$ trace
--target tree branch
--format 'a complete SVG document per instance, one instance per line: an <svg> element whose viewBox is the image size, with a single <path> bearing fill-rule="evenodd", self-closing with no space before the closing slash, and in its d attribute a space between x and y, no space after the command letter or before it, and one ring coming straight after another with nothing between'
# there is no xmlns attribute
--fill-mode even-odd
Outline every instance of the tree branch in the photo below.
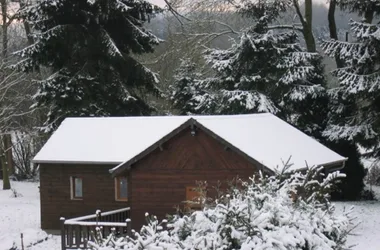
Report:
<svg viewBox="0 0 380 250"><path fill-rule="evenodd" d="M300 31L302 32L303 31L303 27L292 25L275 25L273 26L268 26L268 29L290 29Z"/></svg>
<svg viewBox="0 0 380 250"><path fill-rule="evenodd" d="M300 7L298 1L299 0L293 0L293 4L295 8L296 12L299 17L301 23L304 28L306 24L306 23L304 18L301 12Z"/></svg>
<svg viewBox="0 0 380 250"><path fill-rule="evenodd" d="M229 25L226 23L216 20L209 20L207 21L196 21L200 23L205 22L209 23L213 22L218 24L227 28L231 31L231 33L237 34L241 33L235 30Z"/></svg>
<svg viewBox="0 0 380 250"><path fill-rule="evenodd" d="M9 21L4 24L8 27L17 17L17 13L11 16L9 15L7 15L8 20Z"/></svg>
<svg viewBox="0 0 380 250"><path fill-rule="evenodd" d="M192 20L186 17L179 13L178 12L178 11L174 9L170 3L169 4L168 0L164 0L164 1L168 7L168 9L173 15L180 23L182 26L183 24L183 23L180 19L180 17L188 21L192 21Z"/></svg>

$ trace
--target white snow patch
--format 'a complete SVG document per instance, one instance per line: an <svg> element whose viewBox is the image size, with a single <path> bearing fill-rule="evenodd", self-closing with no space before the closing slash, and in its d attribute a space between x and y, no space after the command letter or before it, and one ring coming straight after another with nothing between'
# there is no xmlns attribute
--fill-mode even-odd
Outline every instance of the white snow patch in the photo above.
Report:
<svg viewBox="0 0 380 250"><path fill-rule="evenodd" d="M58 236L50 236L44 231L40 229L40 209L39 188L38 190L39 183L33 182L11 182L11 187L17 190L23 196L14 198L11 197L12 190L2 190L3 183L0 179L0 250L7 250L15 246L19 249L21 249L21 233L23 233L24 250L55 250L60 249L60 241Z"/></svg>
<svg viewBox="0 0 380 250"><path fill-rule="evenodd" d="M355 245L351 250L378 250L380 246L380 231L378 228L380 224L380 186L371 186L376 195L378 200L376 201L369 201L347 202L334 202L337 211L343 211L348 209L354 205L354 214L357 218L357 222L360 223L358 226L348 238L348 245Z"/></svg>

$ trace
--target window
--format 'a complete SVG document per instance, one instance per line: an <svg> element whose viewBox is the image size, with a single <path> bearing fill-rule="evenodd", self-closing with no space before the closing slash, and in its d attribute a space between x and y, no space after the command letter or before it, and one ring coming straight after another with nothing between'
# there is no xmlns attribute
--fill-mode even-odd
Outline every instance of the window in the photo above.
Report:
<svg viewBox="0 0 380 250"><path fill-rule="evenodd" d="M200 209L202 206L202 195L199 187L186 187L186 203L187 203L186 207L189 209Z"/></svg>
<svg viewBox="0 0 380 250"><path fill-rule="evenodd" d="M82 199L83 197L83 182L82 178L78 177L71 177L70 181L71 183L71 199Z"/></svg>
<svg viewBox="0 0 380 250"><path fill-rule="evenodd" d="M127 201L128 199L128 182L127 177L116 177L115 180L115 199L119 201Z"/></svg>

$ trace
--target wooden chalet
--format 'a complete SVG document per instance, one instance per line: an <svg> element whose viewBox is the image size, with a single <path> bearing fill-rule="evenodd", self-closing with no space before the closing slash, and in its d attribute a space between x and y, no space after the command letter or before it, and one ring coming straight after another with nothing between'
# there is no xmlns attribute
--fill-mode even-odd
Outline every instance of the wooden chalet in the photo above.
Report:
<svg viewBox="0 0 380 250"><path fill-rule="evenodd" d="M173 116L94 118L66 118L32 161L40 166L41 225L42 229L60 229L60 217L71 218L82 216L93 221L95 217L85 217L97 210L106 211L115 210L129 213L115 219L123 223L126 216L131 220L130 226L137 230L145 223L145 212L153 214L162 219L165 215L175 213L177 207L184 208L184 201L193 198L196 181L207 181L210 187L216 185L218 181L226 181L237 177L247 178L260 171L270 174L283 166L283 162L291 156L292 170L303 170L307 165L321 165L328 169L342 168L346 159L327 148L318 142L272 114L262 114L221 116ZM65 224L74 224L75 218Z"/></svg>

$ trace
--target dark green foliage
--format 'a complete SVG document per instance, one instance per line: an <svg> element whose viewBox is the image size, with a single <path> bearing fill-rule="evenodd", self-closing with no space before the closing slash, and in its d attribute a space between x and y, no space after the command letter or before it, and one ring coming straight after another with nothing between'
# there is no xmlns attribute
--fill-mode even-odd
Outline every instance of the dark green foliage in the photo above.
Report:
<svg viewBox="0 0 380 250"><path fill-rule="evenodd" d="M172 87L171 97L176 107L184 114L242 114L262 112L274 113L308 134L320 139L326 121L328 100L325 89L325 82L320 54L306 52L298 43L298 36L294 31L276 32L269 28L269 24L273 21L271 15L258 18L257 23L249 29L242 32L240 39L228 50L209 49L205 53L206 60L214 71L213 76L209 77L199 75L195 66L190 60L185 60L178 70Z"/></svg>
<svg viewBox="0 0 380 250"><path fill-rule="evenodd" d="M324 41L322 46L326 54L339 60L344 62L345 66L337 69L332 73L339 79L339 86L329 91L331 101L330 116L330 120L324 134L331 142L331 148L341 154L349 158L344 170L347 176L340 186L340 191L334 194L334 198L339 199L347 199L352 200L360 198L364 186L363 179L365 172L359 160L359 155L355 145L359 144L369 151L368 155L378 158L380 154L380 121L379 117L380 111L379 65L380 59L378 50L380 42L379 33L380 28L379 24L371 24L374 17L380 12L378 1L365 0L361 1L348 0L346 1L341 0L336 3L344 10L356 13L363 17L362 21L350 21L353 41L345 42L333 39L329 41Z"/></svg>
<svg viewBox="0 0 380 250"><path fill-rule="evenodd" d="M345 157L349 157L345 164L345 166L341 172L347 175L338 183L336 185L335 191L331 195L332 199L337 200L356 200L360 199L364 186L364 182L365 170L360 160L358 150L355 144L343 140L336 142L328 142L327 146L339 154Z"/></svg>
<svg viewBox="0 0 380 250"><path fill-rule="evenodd" d="M52 72L51 76L39 82L39 90L35 97L37 106L50 108L50 112L45 125L54 127L59 124L62 119L68 116L106 116L129 115L148 115L153 109L143 99L145 93L157 93L156 85L157 80L154 74L134 59L132 55L153 52L153 46L160 42L155 36L143 28L143 22L155 11L152 5L143 1L121 0L44 0L23 11L23 17L33 24L35 43L17 53L23 58L17 65L21 70L28 72L41 67L48 67Z"/></svg>
<svg viewBox="0 0 380 250"><path fill-rule="evenodd" d="M197 103L192 101L195 96L202 95L206 94L205 91L198 87L199 79L201 76L196 72L197 70L196 65L189 59L182 59L180 65L176 71L174 76L175 84L170 86L170 91L169 96L173 104L173 107L179 110L181 115L185 115L191 113L198 113L194 112L197 108Z"/></svg>
<svg viewBox="0 0 380 250"><path fill-rule="evenodd" d="M374 15L378 15L380 11L379 1L369 0L337 0L337 3L340 8L345 11L348 11L353 13L357 13L361 16L363 16L368 23L371 23L373 19Z"/></svg>
<svg viewBox="0 0 380 250"><path fill-rule="evenodd" d="M281 14L287 11L291 7L292 1L290 0L263 0L259 1L245 0L241 0L239 6L236 6L239 13L246 17L257 19L262 18L260 17L267 16L271 20L278 18Z"/></svg>

